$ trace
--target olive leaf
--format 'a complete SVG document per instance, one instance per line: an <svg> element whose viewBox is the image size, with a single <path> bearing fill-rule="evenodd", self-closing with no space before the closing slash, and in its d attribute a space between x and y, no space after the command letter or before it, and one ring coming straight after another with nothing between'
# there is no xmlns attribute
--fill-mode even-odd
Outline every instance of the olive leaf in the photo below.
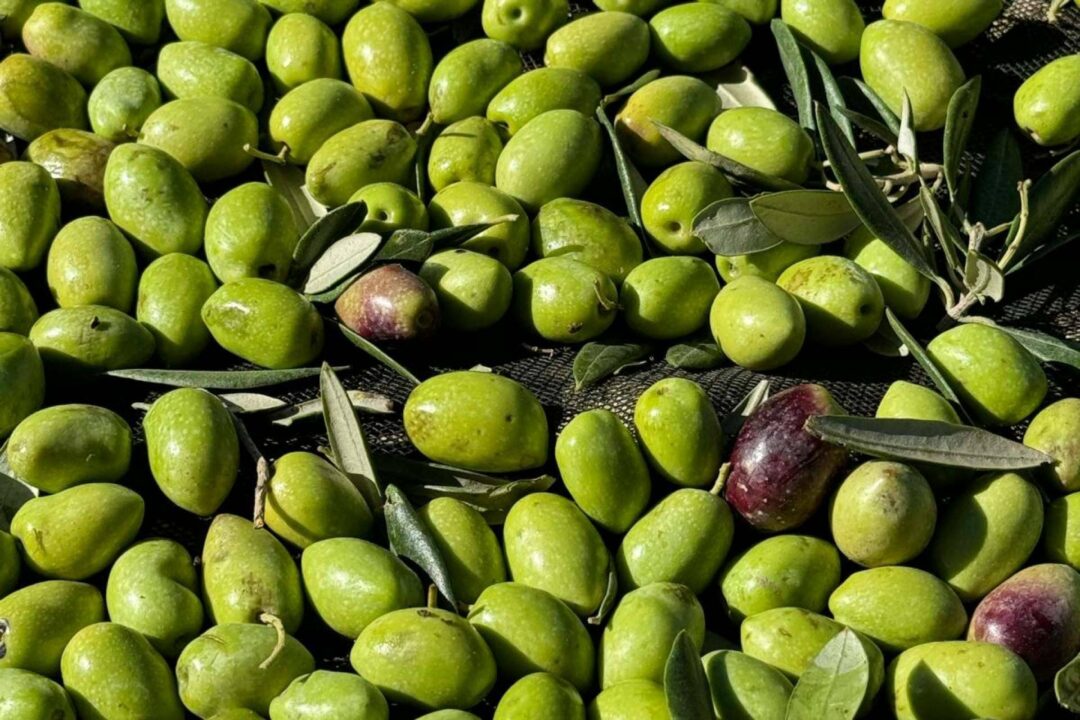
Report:
<svg viewBox="0 0 1080 720"><path fill-rule="evenodd" d="M1018 260L1037 247L1038 243L1055 231L1066 212L1072 208L1080 190L1080 150L1076 150L1058 162L1032 186L1029 196L1029 212L1026 227L1021 242L1021 249L1016 258ZM1015 240L1021 224L1021 218L1019 214L1013 221L1005 245L1009 245Z"/></svg>
<svg viewBox="0 0 1080 720"><path fill-rule="evenodd" d="M808 51L812 57L819 77L821 81L827 105L835 121L849 141L854 145L856 140L850 119L845 112L846 104L843 94L828 64L816 52Z"/></svg>
<svg viewBox="0 0 1080 720"><path fill-rule="evenodd" d="M427 499L450 497L461 501L479 511L490 524L498 524L504 521L506 514L517 501L529 494L546 491L552 487L556 481L555 477L547 474L526 478L511 479L499 478L473 471L401 457L384 455L375 457L374 461L379 473L388 483L399 487L408 495L415 498Z"/></svg>
<svg viewBox="0 0 1080 720"><path fill-rule="evenodd" d="M319 294L335 286L361 268L374 256L382 242L382 236L373 232L358 232L346 236L329 246L319 259L315 261L308 274L308 279L303 286L303 294L310 296Z"/></svg>
<svg viewBox="0 0 1080 720"><path fill-rule="evenodd" d="M849 88L849 93L863 98L875 111L881 120L890 130L894 136L898 136L900 129L900 120L895 113L876 92L860 79L848 77L843 77L838 82L841 86Z"/></svg>
<svg viewBox="0 0 1080 720"><path fill-rule="evenodd" d="M783 68L793 91L800 125L811 131L816 127L810 81L802 50L788 25L778 18L774 18L770 23L770 28L775 40Z"/></svg>
<svg viewBox="0 0 1080 720"><path fill-rule="evenodd" d="M630 223L643 243L645 238L643 221L640 210L642 197L647 187L646 182L623 149L614 125L607 114L607 106L602 104L596 108L596 116L607 135L611 146L622 193Z"/></svg>
<svg viewBox="0 0 1080 720"><path fill-rule="evenodd" d="M1080 345L1037 331L1007 326L994 325L999 329L1011 336L1033 355L1041 361L1066 365L1080 370Z"/></svg>
<svg viewBox="0 0 1080 720"><path fill-rule="evenodd" d="M669 347L665 354L666 363L675 368L697 370L713 369L723 364L725 356L712 337L702 337L697 339L688 339L681 343Z"/></svg>
<svg viewBox="0 0 1080 720"><path fill-rule="evenodd" d="M718 169L734 182L767 190L777 190L798 189L800 186L787 180L762 173L732 159L714 152L702 146L673 129L653 119L658 131L672 146L675 150L688 159L703 162Z"/></svg>
<svg viewBox="0 0 1080 720"><path fill-rule="evenodd" d="M947 287L947 283L934 272L922 247L889 202L862 161L831 118L819 104L817 108L818 124L823 145L833 171L836 175L855 212L870 231L914 267L918 272L939 285Z"/></svg>
<svg viewBox="0 0 1080 720"><path fill-rule="evenodd" d="M591 342L584 344L575 357L573 364L573 375L575 383L575 390L580 390L595 383L628 367L642 364L652 351L651 346L637 343L612 343Z"/></svg>
<svg viewBox="0 0 1080 720"><path fill-rule="evenodd" d="M332 243L311 267L302 288L303 293L310 296L329 290L348 278L371 259L382 244L382 237L376 233L362 232L349 235Z"/></svg>
<svg viewBox="0 0 1080 720"><path fill-rule="evenodd" d="M293 252L288 284L296 288L303 281L312 266L332 243L352 232L361 224L366 213L366 205L362 202L353 202L336 208L317 220L303 233Z"/></svg>
<svg viewBox="0 0 1080 720"><path fill-rule="evenodd" d="M1058 237L1038 247L1022 257L1019 261L1011 264L1007 269L1005 274L1009 275L1033 264L1044 258L1048 255L1070 244L1080 238L1080 231Z"/></svg>
<svg viewBox="0 0 1080 720"><path fill-rule="evenodd" d="M870 681L870 661L862 642L852 630L845 628L823 646L807 669L802 673L789 699L785 719L790 720L854 720L866 695Z"/></svg>
<svg viewBox="0 0 1080 720"><path fill-rule="evenodd" d="M126 369L109 371L105 373L109 377L174 387L196 387L211 390L241 390L267 387L318 376L320 372L320 368L301 368L270 370L226 370L220 371L198 370L144 369Z"/></svg>
<svg viewBox="0 0 1080 720"><path fill-rule="evenodd" d="M967 253L967 247L956 228L942 210L935 195L929 187L922 185L920 189L918 200L930 227L933 231L939 242L943 245L947 243L961 253Z"/></svg>
<svg viewBox="0 0 1080 720"><path fill-rule="evenodd" d="M224 402L229 410L235 414L256 414L274 411L289 407L287 402L279 398L257 393L225 393L218 396Z"/></svg>
<svg viewBox="0 0 1080 720"><path fill-rule="evenodd" d="M10 528L10 523L18 509L28 501L38 496L39 491L16 477L10 467L7 457L7 440L0 447L0 531L8 532Z"/></svg>
<svg viewBox="0 0 1080 720"><path fill-rule="evenodd" d="M452 587L446 562L428 527L420 518L403 492L392 483L386 487L386 499L384 510L388 538L391 551L396 555L411 560L429 576L440 592L454 610L459 606Z"/></svg>
<svg viewBox="0 0 1080 720"><path fill-rule="evenodd" d="M618 598L618 576L615 564L609 556L609 561L605 591L597 610L590 616L586 620L587 624L592 625L601 625L611 611L614 607Z"/></svg>
<svg viewBox="0 0 1080 720"><path fill-rule="evenodd" d="M278 426L288 427L298 421L322 416L322 403L321 396L317 398L292 405L287 405L277 410L272 410L268 414L271 423ZM358 390L348 390L347 394L354 410L361 413L379 415L392 414L396 409L396 405L393 400L384 395Z"/></svg>
<svg viewBox="0 0 1080 720"><path fill-rule="evenodd" d="M760 222L774 235L782 240L799 244L818 245L834 241L846 235L860 226L861 222L844 194L827 190L800 189L758 195L750 199L749 206Z"/></svg>
<svg viewBox="0 0 1080 720"><path fill-rule="evenodd" d="M1020 147L1010 127L1005 127L998 131L989 144L985 159L975 179L970 206L969 216L989 229L1009 221L1021 210L1017 187L1023 178L1023 167Z"/></svg>
<svg viewBox="0 0 1080 720"><path fill-rule="evenodd" d="M886 308L885 313L887 322L944 398L953 404L963 418L970 423L971 419L952 386L944 374L922 346L910 333L890 308Z"/></svg>
<svg viewBox="0 0 1080 720"><path fill-rule="evenodd" d="M686 630L680 630L673 643L666 662L664 672L664 690L671 720L716 720L708 683L699 653Z"/></svg>
<svg viewBox="0 0 1080 720"><path fill-rule="evenodd" d="M809 418L805 427L807 431L826 441L872 457L964 468L975 470L1021 470L1034 468L1053 463L1053 458L1034 449L979 428L939 421L823 415Z"/></svg>
<svg viewBox="0 0 1080 720"><path fill-rule="evenodd" d="M1070 661L1055 674L1053 685L1055 698L1061 707L1073 713L1080 713L1080 654Z"/></svg>
<svg viewBox="0 0 1080 720"><path fill-rule="evenodd" d="M732 256L761 252L780 245L782 240L764 225L752 208L750 199L739 197L733 197L717 201L704 208L693 220L693 235L698 238L715 254L723 256Z"/></svg>
<svg viewBox="0 0 1080 720"><path fill-rule="evenodd" d="M902 90L902 109L897 144L896 148L898 153L907 160L914 170L918 169L918 156L917 139L914 124L915 120L910 98L905 90Z"/></svg>
<svg viewBox="0 0 1080 720"><path fill-rule="evenodd" d="M966 259L964 272L965 286L979 297L985 297L995 301L1000 301L1004 296L1004 288L1005 276L995 261L981 253L969 250Z"/></svg>
<svg viewBox="0 0 1080 720"><path fill-rule="evenodd" d="M263 160L261 164L264 172L264 176L268 184L280 192L289 206L300 229L304 232L313 225L318 218L326 214L326 208L312 199L304 190L305 176L304 171L294 165L283 165L279 163Z"/></svg>
<svg viewBox="0 0 1080 720"><path fill-rule="evenodd" d="M375 257L373 262L409 262L422 263L436 250L460 245L487 230L500 224L516 221L519 216L514 213L494 218L489 222L464 225L445 228L431 232L409 229L398 230L393 233Z"/></svg>
<svg viewBox="0 0 1080 720"><path fill-rule="evenodd" d="M338 328L348 341L378 362L415 385L420 385L420 380L401 364L370 341L356 333L346 326L339 323Z"/></svg>
<svg viewBox="0 0 1080 720"><path fill-rule="evenodd" d="M722 418L721 424L725 437L735 437L739 432L746 419L756 411L769 397L771 384L768 380L761 380L751 390L733 409Z"/></svg>
<svg viewBox="0 0 1080 720"><path fill-rule="evenodd" d="M858 128L890 145L895 145L898 141L898 137L896 133L881 121L870 117L864 114L847 108L839 109L839 112L846 117Z"/></svg>
<svg viewBox="0 0 1080 720"><path fill-rule="evenodd" d="M603 97L601 105L605 107L609 106L621 99L627 97L659 77L661 73L660 69L654 69L645 73L629 84Z"/></svg>
<svg viewBox="0 0 1080 720"><path fill-rule="evenodd" d="M943 142L943 169L950 197L955 198L958 194L961 162L966 149L975 119L981 91L981 76L974 76L954 92L948 104Z"/></svg>
<svg viewBox="0 0 1080 720"><path fill-rule="evenodd" d="M351 479L367 500L370 507L376 510L382 505L383 492L369 454L365 438L351 401L335 372L328 364L324 363L320 375L320 395L327 435L336 466Z"/></svg>
<svg viewBox="0 0 1080 720"><path fill-rule="evenodd" d="M434 249L434 243L429 232L412 229L400 229L393 232L374 259L377 262L405 262L422 263L431 255Z"/></svg>
<svg viewBox="0 0 1080 720"><path fill-rule="evenodd" d="M710 81L717 83L717 94L721 97L723 108L744 107L759 107L776 110L776 105L768 93L757 81L751 70L747 66L734 63L730 63L709 76Z"/></svg>
<svg viewBox="0 0 1080 720"><path fill-rule="evenodd" d="M10 524L16 512L28 501L38 496L34 488L11 476L6 473L0 473L0 530L6 532L10 531Z"/></svg>

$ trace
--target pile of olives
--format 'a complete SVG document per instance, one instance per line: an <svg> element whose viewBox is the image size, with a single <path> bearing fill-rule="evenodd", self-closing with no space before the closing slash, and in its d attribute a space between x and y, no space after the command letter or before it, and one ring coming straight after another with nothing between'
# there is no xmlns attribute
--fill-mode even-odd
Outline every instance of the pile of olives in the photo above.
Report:
<svg viewBox="0 0 1080 720"><path fill-rule="evenodd" d="M631 423L605 408L584 411L559 428L527 386L481 367L416 379L385 352L433 341L485 348L481 338L514 333L548 347L627 335L644 343L702 342L735 365L761 372L791 363L805 346L857 346L930 313L932 277L862 223L832 244L780 241L752 252L716 256L696 221L711 207L749 196L747 176L777 188L833 187L816 138L751 81L728 88L745 48L772 30L821 67L847 67L880 117L862 129L903 122L896 144L866 160L909 154L915 133L943 129L968 76L952 50L977 38L1002 14L1002 0L888 0L872 22L852 0L598 0L584 12L561 0L0 0L0 441L0 714L3 720L374 720L585 720L1036 718L1055 675L1060 705L1080 708L1080 484L1080 398L1045 404L1049 385L1039 359L1014 335L990 323L947 323L923 349L901 340L932 373L937 389L895 381L875 413L900 438L893 451L826 438L812 423L847 415L822 384L753 393L741 409L722 416L702 386L682 375L661 380L636 397ZM326 363L319 377L330 449L262 458L243 413L296 408L267 395L218 393L318 375L329 325L415 383L400 413L417 459L371 457L350 398ZM1080 138L1080 56L1070 54L1038 70L1015 92L1014 119L1026 151L1066 149ZM73 402L117 372L163 385L134 433L126 409ZM195 547L147 533L150 502L178 517L207 518ZM1077 196L1078 174L1067 166L1054 181L1058 218ZM331 668L308 638L339 635L352 651ZM206 375L223 352L260 369ZM1021 446L987 433L1029 421ZM255 498L254 520L231 513L236 495ZM834 663L838 637L860 649ZM931 199L942 185L914 173ZM848 665L863 677L852 696Z"/></svg>

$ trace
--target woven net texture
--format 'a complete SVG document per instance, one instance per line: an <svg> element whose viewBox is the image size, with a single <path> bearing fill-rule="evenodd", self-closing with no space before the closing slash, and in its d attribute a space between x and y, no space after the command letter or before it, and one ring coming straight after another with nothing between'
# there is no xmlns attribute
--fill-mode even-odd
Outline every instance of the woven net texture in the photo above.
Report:
<svg viewBox="0 0 1080 720"><path fill-rule="evenodd" d="M685 376L703 385L719 413L729 412L763 377L770 380L775 391L804 381L825 384L850 414L872 415L888 384L901 378L928 385L927 379L912 358L885 358L862 348L819 348L808 345L795 362L767 376L730 366L703 372L676 371L664 362L662 346L648 362L576 392L572 376L575 347L535 347L533 339L521 336L509 321L474 337L449 336L419 348L389 348L390 352L421 379L442 372L483 364L495 372L516 379L534 391L547 410L553 432L578 413L598 406L612 410L630 425L636 398L652 383L669 376ZM968 160L976 170L983 160L979 152L998 129L1012 125L1012 96L1022 80L1054 58L1080 51L1080 8L1070 3L1055 26L1045 22L1047 0L1013 1L985 35L957 52L968 75L982 74L982 98ZM1002 323L1038 329L1080 341L1080 289L1077 282L1079 252L1067 248L1007 279L1005 304L978 310ZM148 475L140 436L132 466L138 474L131 482L147 498L147 517L141 535L176 538L198 556L209 520L189 516L166 501ZM407 398L410 384L375 363L330 330L325 358L334 364L350 366L340 375L347 388L384 393L400 404ZM314 450L327 444L322 422L317 418L282 429L253 419L248 427L269 460L293 450ZM794 107L768 27L755 29L753 42L742 59L783 110L794 116ZM150 402L159 392L146 392L151 386L108 378L77 391L82 400L106 405L126 414L138 438L141 433L141 413L129 407L135 402ZM326 668L346 668L350 642L331 633L309 612L299 636ZM361 417L370 448L376 453L415 455L398 415ZM255 467L246 458L241 476L223 510L249 516L252 506ZM590 197L620 211L623 205L610 156L590 189ZM312 379L259 391L293 402L316 398L318 382ZM1073 371L1050 367L1051 399L1080 394L1080 385ZM1026 177L1037 178L1055 161L1050 154L1023 140ZM934 299L919 321L910 328L921 340L929 340L944 311ZM474 17L433 38L433 45L450 44L479 23ZM221 369L246 367L220 352L203 359L203 367ZM920 154L932 160L941 143L941 133L920 136ZM1080 213L1074 209L1061 230L1062 234L1080 229ZM880 3L861 3L868 22L880 16ZM69 387L49 402L75 402ZM837 75L858 75L857 67L834 68ZM702 600L719 609L719 598ZM587 12L589 7L574 6L574 13ZM715 628L732 638L731 628Z"/></svg>

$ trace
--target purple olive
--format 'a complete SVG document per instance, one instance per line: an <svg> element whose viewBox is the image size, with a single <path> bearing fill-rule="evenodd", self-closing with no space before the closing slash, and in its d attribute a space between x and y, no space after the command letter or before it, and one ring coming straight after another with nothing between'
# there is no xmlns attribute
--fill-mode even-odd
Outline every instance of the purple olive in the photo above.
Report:
<svg viewBox="0 0 1080 720"><path fill-rule="evenodd" d="M726 499L753 527L767 531L780 531L792 529L806 522L821 505L833 480L846 463L847 454L844 449L821 440L803 429L807 419L814 415L843 414L843 410L824 387L814 384L804 384L790 388L768 399L746 421L736 439L730 459L731 471L726 483Z"/></svg>
<svg viewBox="0 0 1080 720"><path fill-rule="evenodd" d="M381 266L361 276L336 300L335 309L342 322L356 333L371 341L399 342L421 339L431 336L438 327L440 316L438 301L433 289L418 276L398 264Z"/></svg>
<svg viewBox="0 0 1080 720"><path fill-rule="evenodd" d="M1080 652L1080 574L1067 565L1047 563L1028 567L1018 572L998 586L981 601L973 614L967 639L999 644L1011 650L1027 662L1038 680L1046 680Z"/></svg>

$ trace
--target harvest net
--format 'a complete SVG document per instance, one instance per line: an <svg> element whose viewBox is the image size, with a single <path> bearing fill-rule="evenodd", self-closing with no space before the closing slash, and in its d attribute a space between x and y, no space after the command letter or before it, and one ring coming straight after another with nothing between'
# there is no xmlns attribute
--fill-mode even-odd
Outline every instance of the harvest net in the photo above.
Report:
<svg viewBox="0 0 1080 720"><path fill-rule="evenodd" d="M394 356L421 378L454 369L465 369L480 363L531 388L545 406L553 431L584 409L607 407L629 423L636 399L647 386L666 376L684 376L703 385L720 413L730 411L763 377L771 380L773 391L802 382L824 383L849 413L871 416L887 386L899 378L929 384L912 358L885 358L860 347L835 349L807 346L795 362L766 376L731 366L700 372L678 371L665 364L662 347L646 362L580 391L573 388L572 365L577 348L559 347L536 348L507 321L475 337L438 339L421 348L390 349ZM969 76L983 75L982 97L971 144L970 163L977 169L983 160L980 151L998 129L1012 125L1012 96L1022 80L1054 58L1080 51L1080 8L1070 3L1054 26L1045 22L1047 0L1016 0L985 34L957 52ZM1007 279L1005 303L979 311L1002 323L1036 329L1080 341L1079 248L1065 250ZM131 480L147 500L147 518L141 535L171 537L198 555L208 522L179 511L161 495L147 472L141 438L131 467L145 475ZM374 363L329 329L326 360L351 368L340 374L346 387L382 393L403 404L411 386L389 370ZM248 426L264 453L271 460L291 450L314 450L328 443L318 418L284 429L253 419ZM782 109L794 116L794 107L768 27L759 28L743 60ZM141 412L128 408L131 403L152 401L145 385L109 379L81 388L82 400L103 404L125 413L137 435L141 432ZM375 454L414 454L398 415L361 417L369 445ZM323 628L311 612L298 635L327 668L346 667L350 643ZM249 516L252 508L255 464L245 461L242 475L223 510ZM618 210L623 206L610 156L589 195ZM262 391L292 403L317 397L318 382L314 378ZM1080 394L1080 383L1074 371L1048 366L1052 398ZM1037 178L1053 163L1054 157L1025 143L1025 177ZM944 311L934 300L911 329L918 338L929 339ZM433 39L434 46L451 46L461 33L470 33L468 22ZM932 159L941 137L939 133L920 136L921 153ZM241 368L221 352L204 359L207 368ZM1080 230L1080 209L1074 208L1059 232L1063 234ZM880 4L861 3L867 19L879 16ZM706 607L720 608L719 598L704 597ZM74 400L69 388L51 402ZM838 68L837 75L857 75L857 68ZM732 637L731 628L715 627L716 632ZM709 612L710 621L724 613Z"/></svg>

